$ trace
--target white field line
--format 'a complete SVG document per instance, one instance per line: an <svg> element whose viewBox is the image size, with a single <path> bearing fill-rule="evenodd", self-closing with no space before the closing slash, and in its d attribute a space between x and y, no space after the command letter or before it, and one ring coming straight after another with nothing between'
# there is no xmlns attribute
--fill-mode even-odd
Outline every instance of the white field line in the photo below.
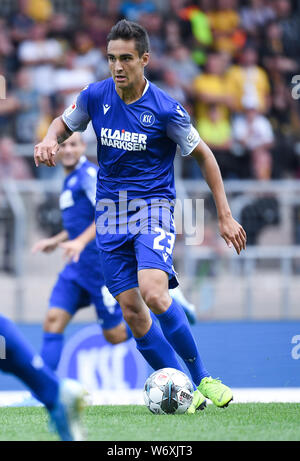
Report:
<svg viewBox="0 0 300 461"><path fill-rule="evenodd" d="M278 402L285 403L289 402L296 403L300 403L300 388L232 388L234 397L233 403L253 403L258 402L263 403ZM87 401L87 405L144 405L142 390L100 390L96 391L90 392ZM0 391L0 406L22 406L22 402L28 397L30 397L30 393L27 391Z"/></svg>

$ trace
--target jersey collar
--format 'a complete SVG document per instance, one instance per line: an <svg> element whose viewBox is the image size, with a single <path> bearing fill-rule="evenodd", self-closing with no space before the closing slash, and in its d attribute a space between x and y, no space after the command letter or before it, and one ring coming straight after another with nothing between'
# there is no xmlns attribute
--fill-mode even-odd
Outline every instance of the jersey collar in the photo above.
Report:
<svg viewBox="0 0 300 461"><path fill-rule="evenodd" d="M147 91L149 87L149 81L145 78L147 77L144 77L146 82L146 85L142 94L143 97Z"/></svg>
<svg viewBox="0 0 300 461"><path fill-rule="evenodd" d="M79 169L83 164L84 163L87 161L87 157L84 155L82 155L79 160L75 168L75 170Z"/></svg>

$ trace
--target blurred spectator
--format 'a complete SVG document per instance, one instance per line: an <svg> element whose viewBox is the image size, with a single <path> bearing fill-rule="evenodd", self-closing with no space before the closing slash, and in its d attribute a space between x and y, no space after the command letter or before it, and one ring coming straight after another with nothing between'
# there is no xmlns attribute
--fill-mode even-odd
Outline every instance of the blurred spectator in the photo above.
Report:
<svg viewBox="0 0 300 461"><path fill-rule="evenodd" d="M109 67L107 61L104 57L100 49L96 48L90 36L86 30L82 30L75 33L74 42L74 52L77 54L74 58L74 68L78 69L78 68L90 70L96 76L97 80L101 80L110 76Z"/></svg>
<svg viewBox="0 0 300 461"><path fill-rule="evenodd" d="M23 158L16 155L15 148L16 150L15 144L12 138L8 136L4 136L0 138L0 180L2 181L9 178L17 180L26 179L32 178L32 174L27 162Z"/></svg>
<svg viewBox="0 0 300 461"><path fill-rule="evenodd" d="M100 48L101 52L106 54L106 39L108 34L110 30L113 25L113 21L112 18L101 15L98 13L89 18L86 24L86 28L92 40L96 47Z"/></svg>
<svg viewBox="0 0 300 461"><path fill-rule="evenodd" d="M165 38L166 49L170 49L174 48L178 46L182 43L181 38L180 28L178 22L174 19L167 19L164 26Z"/></svg>
<svg viewBox="0 0 300 461"><path fill-rule="evenodd" d="M227 52L232 55L244 45L246 37L243 31L239 28L240 24L240 19L237 7L237 0L216 0L217 8L209 13L208 14L214 38L214 46L217 51Z"/></svg>
<svg viewBox="0 0 300 461"><path fill-rule="evenodd" d="M231 125L229 120L223 117L219 105L213 104L209 104L208 109L207 116L200 118L196 127L201 137L213 151L221 171L222 177L225 179L232 179L238 177L238 170L237 159L231 152L232 141L231 130Z"/></svg>
<svg viewBox="0 0 300 461"><path fill-rule="evenodd" d="M11 31L11 37L16 44L17 44L27 39L31 29L34 24L34 20L29 16L28 11L28 0L18 0L16 10L11 16L9 20L10 27Z"/></svg>
<svg viewBox="0 0 300 461"><path fill-rule="evenodd" d="M185 44L191 47L193 58L197 64L201 65L205 63L206 50L213 45L213 36L211 28L210 19L208 14L212 9L212 2L208 0L199 0L179 10L179 14L180 20L183 25L185 20L190 22L191 32L187 26L186 29L186 35L188 34L184 41Z"/></svg>
<svg viewBox="0 0 300 461"><path fill-rule="evenodd" d="M288 57L288 51L283 40L283 31L280 25L277 21L272 21L266 26L264 38L260 52L263 57L263 64L268 72L270 77L274 83L281 80L281 76L285 77L286 82L290 82L292 75L300 69L299 64L296 59Z"/></svg>
<svg viewBox="0 0 300 461"><path fill-rule="evenodd" d="M189 91L191 84L195 78L199 75L200 69L192 59L189 49L182 44L178 44L176 47L172 47L169 51L168 56L165 61L165 66L169 69L175 72L179 80L187 92Z"/></svg>
<svg viewBox="0 0 300 461"><path fill-rule="evenodd" d="M9 30L4 20L0 16L0 69L3 70L4 75L8 75L13 72L16 66L15 61L15 50L10 35Z"/></svg>
<svg viewBox="0 0 300 461"><path fill-rule="evenodd" d="M130 1L125 1L121 2L120 13L123 16L127 19L133 21L139 21L141 15L145 13L152 13L156 11L156 7L155 2L154 2L150 0L128 0Z"/></svg>
<svg viewBox="0 0 300 461"><path fill-rule="evenodd" d="M185 106L187 101L186 94L183 89L181 84L180 83L180 78L176 73L176 72L172 70L171 66L170 68L164 71L163 76L163 82L158 85L171 96L184 106Z"/></svg>
<svg viewBox="0 0 300 461"><path fill-rule="evenodd" d="M236 144L235 148L237 149L237 144L240 149L240 153L245 155L250 154L250 175L256 179L271 179L272 175L272 155L271 151L274 141L274 133L270 122L265 116L259 113L258 108L259 106L257 101L249 99L250 100L244 102L244 114L240 114L234 119L232 129L233 139Z"/></svg>
<svg viewBox="0 0 300 461"><path fill-rule="evenodd" d="M0 106L0 136L4 134L13 135L13 129L14 115L16 111L17 111L19 107L19 103L16 97L12 93L8 93L5 99L1 99Z"/></svg>
<svg viewBox="0 0 300 461"><path fill-rule="evenodd" d="M36 128L35 132L36 136L36 141L38 142L42 140L45 136L47 132L49 126L53 118L54 118L62 113L62 106L65 110L65 105L62 105L61 108L60 112L57 114L53 113L53 111L51 105L50 98L46 97L47 96L42 96L40 99L40 110L39 119ZM48 168L47 168L49 171L54 169ZM38 169L39 171L42 169Z"/></svg>
<svg viewBox="0 0 300 461"><path fill-rule="evenodd" d="M241 9L240 13L241 25L250 37L259 38L262 32L264 27L271 21L275 19L275 12L272 6L273 2L269 1L261 0L250 0L249 4Z"/></svg>
<svg viewBox="0 0 300 461"><path fill-rule="evenodd" d="M18 106L15 118L15 125L16 141L23 143L29 142L34 143L36 140L36 128L38 124L40 112L40 98L38 93L32 86L32 82L31 75L28 69L22 67L18 72L16 78L16 90L13 92L18 102Z"/></svg>
<svg viewBox="0 0 300 461"><path fill-rule="evenodd" d="M27 0L27 14L35 21L40 22L44 22L50 19L53 11L52 6L52 4L50 0Z"/></svg>
<svg viewBox="0 0 300 461"><path fill-rule="evenodd" d="M299 64L300 54L300 22L299 11L297 15L293 12L291 0L274 0L274 7L276 14L278 22L282 30L282 38L287 57L296 59Z"/></svg>
<svg viewBox="0 0 300 461"><path fill-rule="evenodd" d="M0 138L0 182L10 179L18 180L27 179L31 179L32 175L29 167L27 163L23 158L16 156L15 148L15 144L12 138L7 136ZM2 269L7 272L13 272L14 266L12 259L13 251L12 252L14 221L9 210L4 206L2 219L4 218L3 225L3 245L2 249L3 255Z"/></svg>
<svg viewBox="0 0 300 461"><path fill-rule="evenodd" d="M72 104L81 90L90 83L92 83L95 79L93 72L89 68L79 67L75 68L76 60L76 53L72 50L70 50L64 54L63 64L61 68L56 70L54 74L54 80L53 84L56 97L61 97L64 105L67 106Z"/></svg>
<svg viewBox="0 0 300 461"><path fill-rule="evenodd" d="M47 21L48 29L48 38L55 38L60 44L63 50L68 48L69 44L72 40L73 34L73 28L72 21L68 15L60 13L52 15L50 19Z"/></svg>
<svg viewBox="0 0 300 461"><path fill-rule="evenodd" d="M151 49L151 53L153 53L157 56L161 56L165 51L165 41L163 35L163 21L162 16L157 12L155 11L150 13L144 13L140 15L139 23L147 30L150 42Z"/></svg>
<svg viewBox="0 0 300 461"><path fill-rule="evenodd" d="M274 83L272 91L272 104L269 116L275 135L276 140L273 152L275 160L274 163L275 178L290 177L294 174L298 174L299 166L298 156L296 150L296 146L300 141L300 122L299 103L292 98L290 88L286 86L283 80L279 80Z"/></svg>
<svg viewBox="0 0 300 461"><path fill-rule="evenodd" d="M39 93L46 95L53 93L53 81L54 67L62 56L62 48L60 43L55 38L49 39L47 37L48 28L46 24L36 23L31 30L30 38L20 44L18 56L22 64L31 68L32 72L33 84Z"/></svg>
<svg viewBox="0 0 300 461"><path fill-rule="evenodd" d="M221 118L229 120L230 110L232 107L233 99L230 93L225 74L225 61L222 54L214 52L208 55L205 70L195 79L193 84L194 92L194 96L196 101L195 110L195 114L197 121L204 117L208 117L209 104L216 104L220 109Z"/></svg>
<svg viewBox="0 0 300 461"><path fill-rule="evenodd" d="M256 49L251 46L246 46L240 54L240 64L232 65L227 72L227 79L230 91L230 92L234 97L234 106L236 111L241 111L244 106L244 101L253 100L253 99L258 101L258 110L264 113L269 109L270 101L270 86L268 76L265 70L258 65L258 54Z"/></svg>

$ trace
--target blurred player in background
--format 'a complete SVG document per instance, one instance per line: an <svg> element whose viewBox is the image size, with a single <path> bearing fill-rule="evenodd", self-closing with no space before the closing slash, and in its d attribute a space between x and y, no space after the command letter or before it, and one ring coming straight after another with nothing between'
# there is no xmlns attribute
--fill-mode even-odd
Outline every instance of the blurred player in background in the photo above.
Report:
<svg viewBox="0 0 300 461"><path fill-rule="evenodd" d="M44 324L44 331L41 355L43 359L51 369L56 370L60 359L63 347L64 331L69 322L79 309L94 304L99 322L102 327L104 337L110 344L118 344L132 337L132 332L124 321L120 306L105 285L99 259L100 255L95 241L96 233L94 222L97 173L97 167L84 156L86 146L79 132L74 134L60 145L59 158L66 175L60 197L60 207L62 215L64 230L53 237L40 240L33 246L32 251L50 253L60 246L64 249L68 258L68 251L78 244L78 236L91 240L84 249L80 245L80 257L77 252L75 260L68 263L60 273L50 296L49 307ZM178 299L191 322L195 322L194 306L188 303L179 289L172 290L172 295Z"/></svg>
<svg viewBox="0 0 300 461"><path fill-rule="evenodd" d="M175 233L172 208L153 226L150 220L153 199L174 202L175 196L173 163L177 145L181 147L182 155L194 155L213 194L217 210L220 233L228 245L233 246L238 254L246 247L246 235L244 229L233 218L227 200L220 172L215 157L191 124L189 115L179 103L144 78L144 70L149 61L149 40L146 30L137 24L122 20L114 26L108 36L107 54L112 78L91 84L81 92L74 104L52 122L43 141L35 146L34 158L37 166L41 163L55 167L55 156L61 143L75 131L84 131L91 119L98 141L98 160L100 168L98 172L96 217L97 227L97 241L106 286L122 307L124 318L132 330L138 349L154 369L171 367L182 370L175 352L184 360L190 372L195 388L193 407L198 407L204 396L220 407L226 407L233 397L232 391L219 380L212 378L204 366L186 318L177 302L170 297L168 289L178 284L172 263L172 256L175 240ZM144 209L143 229L150 232L131 233L129 228L136 209L130 212L130 202L135 199L143 199ZM119 232L110 233L105 224L105 204L115 204L115 216ZM160 321L161 330L152 320L147 305ZM124 206L126 210L126 221L122 221Z"/></svg>
<svg viewBox="0 0 300 461"><path fill-rule="evenodd" d="M3 372L13 374L25 384L47 408L52 423L56 429L61 439L65 441L78 441L83 440L83 435L80 420L80 413L83 406L84 391L81 385L76 381L67 379L59 380L52 370L47 367L40 356L36 354L30 345L21 334L12 321L0 314L0 334L4 348L1 352L0 368Z"/></svg>

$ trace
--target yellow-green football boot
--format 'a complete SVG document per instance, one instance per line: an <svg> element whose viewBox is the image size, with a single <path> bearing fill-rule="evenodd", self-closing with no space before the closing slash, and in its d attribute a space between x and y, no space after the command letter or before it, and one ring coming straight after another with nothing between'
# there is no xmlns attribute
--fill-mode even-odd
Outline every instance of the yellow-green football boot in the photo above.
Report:
<svg viewBox="0 0 300 461"><path fill-rule="evenodd" d="M187 411L187 414L193 414L197 411L200 410L204 410L206 406L206 400L205 398L197 388L195 391L194 391L192 404L190 406Z"/></svg>
<svg viewBox="0 0 300 461"><path fill-rule="evenodd" d="M198 385L198 390L207 398L211 400L215 405L221 408L227 407L229 403L233 400L233 395L231 389L227 386L222 383L220 379L214 379L211 377L206 377L201 380L199 387Z"/></svg>

